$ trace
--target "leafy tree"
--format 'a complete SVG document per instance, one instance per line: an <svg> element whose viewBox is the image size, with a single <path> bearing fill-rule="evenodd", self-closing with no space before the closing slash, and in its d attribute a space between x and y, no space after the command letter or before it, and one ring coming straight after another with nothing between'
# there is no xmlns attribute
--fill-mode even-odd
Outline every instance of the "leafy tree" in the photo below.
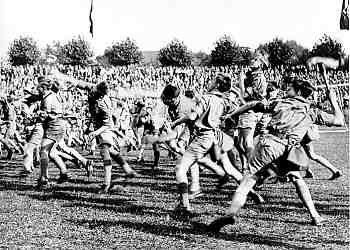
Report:
<svg viewBox="0 0 350 250"><path fill-rule="evenodd" d="M241 57L240 52L240 48L229 36L225 35L224 36L220 38L215 42L215 46L213 50L211 52L211 64L217 66L221 66L230 65L234 62L232 61L237 61L242 58Z"/></svg>
<svg viewBox="0 0 350 250"><path fill-rule="evenodd" d="M278 38L275 38L274 40L268 43L260 45L257 49L266 52L269 56L269 63L274 67L281 65L283 65L294 64L297 60L296 54L295 54L293 49L286 43L282 40Z"/></svg>
<svg viewBox="0 0 350 250"><path fill-rule="evenodd" d="M211 59L210 55L209 55L204 52L200 51L198 52L193 54L193 64L197 66L206 66L210 64Z"/></svg>
<svg viewBox="0 0 350 250"><path fill-rule="evenodd" d="M50 55L54 55L54 56L58 57L61 55L59 54L62 47L61 42L59 41L55 41L51 44L47 44L45 49L44 50L44 56L46 57Z"/></svg>
<svg viewBox="0 0 350 250"><path fill-rule="evenodd" d="M158 59L162 66L187 66L192 64L192 54L184 43L184 42L177 40L179 39L173 39L167 46L163 48L159 51Z"/></svg>
<svg viewBox="0 0 350 250"><path fill-rule="evenodd" d="M252 51L249 47L240 47L239 50L239 59L237 60L237 64L245 66L248 65L252 58L254 53Z"/></svg>
<svg viewBox="0 0 350 250"><path fill-rule="evenodd" d="M286 41L286 43L293 51L293 55L296 60L295 59L294 64L305 64L307 59L308 59L309 54L309 50L296 42L297 41L291 40Z"/></svg>
<svg viewBox="0 0 350 250"><path fill-rule="evenodd" d="M114 66L120 65L127 65L140 63L142 59L142 53L134 40L131 40L129 37L125 40L117 43L115 43L110 47L109 47L105 50L104 55L108 60L110 64Z"/></svg>
<svg viewBox="0 0 350 250"><path fill-rule="evenodd" d="M76 37L78 38L74 38L65 44L61 46L59 42L55 42L53 50L57 50L58 61L63 64L76 65L84 65L88 64L89 60L93 55L93 52L88 42L85 40L80 36Z"/></svg>
<svg viewBox="0 0 350 250"><path fill-rule="evenodd" d="M36 42L33 38L29 37L21 37L19 38L14 40L10 47L8 52L9 56L9 59L12 65L24 65L28 64L32 65L36 63L39 59L41 54Z"/></svg>
<svg viewBox="0 0 350 250"><path fill-rule="evenodd" d="M313 56L318 56L331 57L337 59L344 56L345 55L342 44L336 40L325 34L314 44L311 54Z"/></svg>

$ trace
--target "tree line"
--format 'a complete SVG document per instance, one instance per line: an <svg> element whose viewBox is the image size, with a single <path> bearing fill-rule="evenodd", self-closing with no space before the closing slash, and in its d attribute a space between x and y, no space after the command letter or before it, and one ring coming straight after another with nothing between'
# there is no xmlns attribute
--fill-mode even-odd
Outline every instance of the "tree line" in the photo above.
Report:
<svg viewBox="0 0 350 250"><path fill-rule="evenodd" d="M345 56L342 44L328 35L324 34L314 45L310 51L293 40L289 40L285 41L280 38L275 38L271 41L259 45L257 49L253 51L251 48L239 45L230 36L225 35L220 38L214 43L214 47L210 53L200 52L194 53L186 46L184 42L177 39L173 39L163 48L159 50L156 64L163 66L178 66L180 67L193 65L208 66L247 65L257 51L266 54L272 67L277 67L283 65L297 65L304 64L307 59L311 56L325 56L337 59ZM121 66L133 64L142 64L143 60L143 55L135 41L130 38L117 42L106 48L103 54L96 57L96 61L92 59L94 54L89 43L83 37L79 36L62 44L60 41L55 41L42 50L38 46L36 41L31 37L20 37L12 42L8 50L9 60L12 65L32 65L38 63L45 63L46 58L50 55L56 56L59 63L67 65L90 65L97 62L102 65Z"/></svg>

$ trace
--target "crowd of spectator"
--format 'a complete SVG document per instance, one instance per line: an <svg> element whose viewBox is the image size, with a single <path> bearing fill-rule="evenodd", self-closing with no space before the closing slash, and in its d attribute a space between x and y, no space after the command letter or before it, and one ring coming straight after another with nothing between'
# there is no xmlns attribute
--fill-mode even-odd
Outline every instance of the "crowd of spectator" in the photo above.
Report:
<svg viewBox="0 0 350 250"><path fill-rule="evenodd" d="M190 89L195 93L202 93L213 76L219 72L229 74L234 84L238 84L240 77L240 73L242 69L237 66L215 67L189 67L185 68L169 67L141 66L128 66L105 68L98 66L71 66L59 65L58 68L62 73L87 82L95 83L102 80L106 80L110 84L111 96L116 101L122 101L127 107L131 106L135 99L143 98L143 102L149 103L154 105L157 103L156 98L165 85L170 84L174 84L180 87L183 92ZM1 67L0 72L0 94L18 98L24 95L25 90L31 90L35 88L38 76L47 74L48 70L47 66L43 65L36 65L34 66L15 66ZM265 70L265 75L268 81L273 81L280 82L284 75L292 73L299 77L312 81L316 86L320 85L322 81L320 75L317 71L309 71L303 66L296 67L283 67ZM349 73L341 71L329 71L329 78L330 84L335 84L340 103L343 108L348 105L349 93ZM87 96L78 91L64 91L63 96L65 106L73 112L83 112L85 108L84 102ZM326 101L325 88L319 88L315 98L316 105L327 107Z"/></svg>

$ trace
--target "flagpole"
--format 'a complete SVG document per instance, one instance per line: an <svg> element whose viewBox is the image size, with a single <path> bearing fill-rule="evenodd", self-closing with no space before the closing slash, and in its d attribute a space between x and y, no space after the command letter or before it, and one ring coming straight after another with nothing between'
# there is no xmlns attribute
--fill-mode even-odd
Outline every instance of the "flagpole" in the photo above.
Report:
<svg viewBox="0 0 350 250"><path fill-rule="evenodd" d="M92 49L94 53L96 53L96 49L94 35L94 21L93 17L94 9L94 0L91 0L90 4L89 19L89 24L90 24L89 28L89 32L91 36L89 40L90 40L91 49ZM96 58L97 55L95 54L94 58Z"/></svg>

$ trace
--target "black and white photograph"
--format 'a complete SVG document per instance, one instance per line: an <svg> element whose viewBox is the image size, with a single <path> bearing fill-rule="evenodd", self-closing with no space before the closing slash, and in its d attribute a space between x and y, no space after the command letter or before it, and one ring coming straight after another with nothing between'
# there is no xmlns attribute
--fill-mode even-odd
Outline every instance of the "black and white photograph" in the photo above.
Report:
<svg viewBox="0 0 350 250"><path fill-rule="evenodd" d="M350 249L349 81L349 0L0 0L0 249Z"/></svg>

